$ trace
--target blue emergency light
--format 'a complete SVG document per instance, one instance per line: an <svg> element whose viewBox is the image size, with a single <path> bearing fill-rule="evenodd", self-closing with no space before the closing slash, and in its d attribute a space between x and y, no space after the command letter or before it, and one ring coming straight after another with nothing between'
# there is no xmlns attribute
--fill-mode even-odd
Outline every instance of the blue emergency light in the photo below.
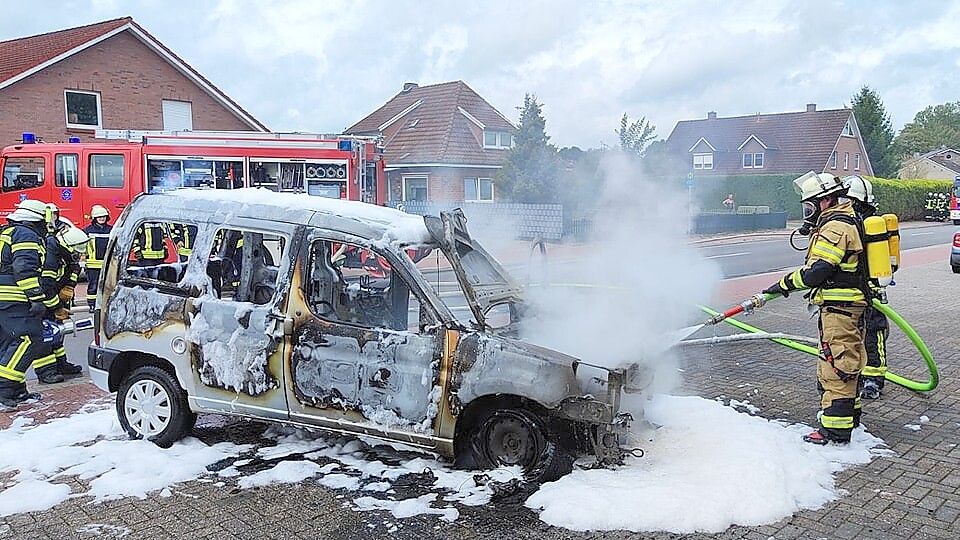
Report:
<svg viewBox="0 0 960 540"><path fill-rule="evenodd" d="M81 138L78 136L71 136L68 138L68 142L72 144L78 144L81 142Z"/></svg>
<svg viewBox="0 0 960 540"><path fill-rule="evenodd" d="M350 140L341 140L339 141L338 142L338 147L340 151L344 151L348 152L352 151L352 141Z"/></svg>
<svg viewBox="0 0 960 540"><path fill-rule="evenodd" d="M36 144L36 134L29 132L22 132L22 144Z"/></svg>

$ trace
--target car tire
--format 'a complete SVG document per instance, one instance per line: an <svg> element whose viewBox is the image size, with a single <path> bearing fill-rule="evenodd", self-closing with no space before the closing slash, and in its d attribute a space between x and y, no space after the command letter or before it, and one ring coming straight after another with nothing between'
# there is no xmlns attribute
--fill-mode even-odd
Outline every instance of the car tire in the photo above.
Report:
<svg viewBox="0 0 960 540"><path fill-rule="evenodd" d="M196 421L196 415L190 410L186 394L172 374L160 367L151 365L137 367L121 383L117 393L116 404L117 415L122 428L127 432L132 439L146 439L163 448L167 448L190 433Z"/></svg>
<svg viewBox="0 0 960 540"><path fill-rule="evenodd" d="M457 456L460 463L469 463L480 469L492 469L503 466L520 465L529 481L546 482L556 480L573 470L574 455L559 443L559 438L538 415L525 409L511 409L492 409L481 415L474 424L468 435L468 443L463 450L469 456Z"/></svg>

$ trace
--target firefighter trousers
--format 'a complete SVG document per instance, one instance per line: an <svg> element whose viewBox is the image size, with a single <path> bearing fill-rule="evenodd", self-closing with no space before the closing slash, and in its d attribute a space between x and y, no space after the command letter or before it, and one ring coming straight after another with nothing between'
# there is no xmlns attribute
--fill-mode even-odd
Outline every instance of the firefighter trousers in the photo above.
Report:
<svg viewBox="0 0 960 540"><path fill-rule="evenodd" d="M881 390L884 386L885 376L887 369L886 342L889 331L889 324L885 314L872 307L868 307L864 313L866 330L865 337L865 345L867 357L867 362L861 374L861 386L864 381L869 380L875 383Z"/></svg>
<svg viewBox="0 0 960 540"><path fill-rule="evenodd" d="M31 315L24 309L0 309L0 393L5 397L12 398L26 390L25 382L27 370L32 363L36 371L55 367L55 356L45 357L50 347L42 342L42 319Z"/></svg>
<svg viewBox="0 0 960 540"><path fill-rule="evenodd" d="M858 393L858 378L866 363L866 353L864 343L864 306L823 306L820 311L819 325L821 346L821 356L817 366L818 387L821 397L821 431L828 440L840 442L849 442L853 428L860 424L860 399Z"/></svg>
<svg viewBox="0 0 960 540"><path fill-rule="evenodd" d="M87 284L86 300L89 308L94 308L98 289L98 282L101 269L97 268L90 268L86 268Z"/></svg>

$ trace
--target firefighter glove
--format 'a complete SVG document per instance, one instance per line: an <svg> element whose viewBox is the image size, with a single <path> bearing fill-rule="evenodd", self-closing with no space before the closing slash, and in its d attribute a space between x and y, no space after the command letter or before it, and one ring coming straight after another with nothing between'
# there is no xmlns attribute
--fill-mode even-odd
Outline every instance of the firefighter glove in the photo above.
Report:
<svg viewBox="0 0 960 540"><path fill-rule="evenodd" d="M69 286L63 286L59 292L59 296L60 300L66 304L71 304L74 298L75 294L74 288Z"/></svg>
<svg viewBox="0 0 960 540"><path fill-rule="evenodd" d="M780 295L786 298L789 296L789 291L782 286L780 282L778 282L763 290L762 292L766 294Z"/></svg>
<svg viewBox="0 0 960 540"><path fill-rule="evenodd" d="M68 309L64 308L59 308L53 311L54 318L58 321L64 321L70 319L72 313Z"/></svg>

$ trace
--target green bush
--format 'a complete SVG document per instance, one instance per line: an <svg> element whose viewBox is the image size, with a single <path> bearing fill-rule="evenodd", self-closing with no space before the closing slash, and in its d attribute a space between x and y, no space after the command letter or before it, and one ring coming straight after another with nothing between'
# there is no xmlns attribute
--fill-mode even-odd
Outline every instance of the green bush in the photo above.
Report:
<svg viewBox="0 0 960 540"><path fill-rule="evenodd" d="M901 221L922 220L924 216L927 197L930 192L950 193L954 182L947 180L904 180L869 177L873 185L873 190L880 213L895 213Z"/></svg>

